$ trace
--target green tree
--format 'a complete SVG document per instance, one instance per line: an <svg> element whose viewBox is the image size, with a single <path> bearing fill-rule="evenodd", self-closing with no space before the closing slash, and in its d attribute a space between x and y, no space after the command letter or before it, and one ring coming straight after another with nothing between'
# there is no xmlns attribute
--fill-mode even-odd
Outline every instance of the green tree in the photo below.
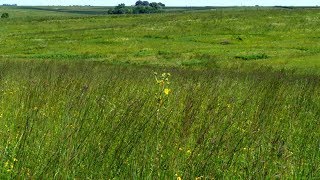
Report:
<svg viewBox="0 0 320 180"><path fill-rule="evenodd" d="M160 9L161 7L158 3L154 2L153 2L149 4L149 6L155 9Z"/></svg>
<svg viewBox="0 0 320 180"><path fill-rule="evenodd" d="M126 7L124 3L120 4L113 9L109 9L108 12L110 14L132 14L130 13L138 14L153 13L160 12L162 7L166 6L162 3L158 3L154 2L150 3L147 1L143 1L139 0L135 3L134 7Z"/></svg>
<svg viewBox="0 0 320 180"><path fill-rule="evenodd" d="M144 6L149 6L150 3L147 1L143 1L142 4Z"/></svg>
<svg viewBox="0 0 320 180"><path fill-rule="evenodd" d="M135 5L136 6L142 6L143 4L144 3L140 0L136 2Z"/></svg>
<svg viewBox="0 0 320 180"><path fill-rule="evenodd" d="M166 5L160 2L157 4L162 7L166 7L164 6Z"/></svg>
<svg viewBox="0 0 320 180"><path fill-rule="evenodd" d="M132 10L130 8L126 7L124 3L122 3L118 5L113 9L111 9L107 12L110 14L128 14L132 13Z"/></svg>
<svg viewBox="0 0 320 180"><path fill-rule="evenodd" d="M135 5L136 6L149 6L150 3L147 1L142 1L140 0L136 2Z"/></svg>
<svg viewBox="0 0 320 180"><path fill-rule="evenodd" d="M142 14L149 13L150 10L149 7L140 5L141 6L137 6L133 9L133 13L136 14Z"/></svg>

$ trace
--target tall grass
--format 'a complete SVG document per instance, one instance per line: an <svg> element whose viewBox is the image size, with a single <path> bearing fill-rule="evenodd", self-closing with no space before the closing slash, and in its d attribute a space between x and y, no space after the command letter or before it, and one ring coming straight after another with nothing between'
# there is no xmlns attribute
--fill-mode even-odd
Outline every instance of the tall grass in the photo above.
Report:
<svg viewBox="0 0 320 180"><path fill-rule="evenodd" d="M108 178L127 179L170 179L179 177L183 179L206 178L320 178L319 162L320 158L319 106L320 78L316 76L299 76L283 71L273 71L269 69L259 69L252 72L246 72L214 70L197 70L170 68L109 65L101 62L11 61L0 61L0 170L1 178L19 178L26 179L49 178L104 179ZM164 94L154 77L154 72L167 72L171 74L167 88L171 89L170 94ZM158 102L159 93L164 98L160 107Z"/></svg>
<svg viewBox="0 0 320 180"><path fill-rule="evenodd" d="M148 179L218 179L222 178L243 179L320 179L320 134L319 130L320 78L316 75L319 56L319 46L318 9L277 10L273 9L221 9L213 11L170 13L136 16L83 16L83 14L101 14L103 10L88 7L77 13L77 8L50 8L39 10L8 8L10 18L2 21L0 59L0 179ZM301 68L303 73L265 68L260 65L274 66L278 68ZM62 11L52 13L48 16L46 11Z"/></svg>

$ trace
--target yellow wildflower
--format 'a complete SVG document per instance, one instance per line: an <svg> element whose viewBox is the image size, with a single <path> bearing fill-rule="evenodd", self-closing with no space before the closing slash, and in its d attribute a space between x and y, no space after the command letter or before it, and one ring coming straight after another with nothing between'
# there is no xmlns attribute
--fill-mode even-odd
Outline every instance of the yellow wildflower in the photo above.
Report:
<svg viewBox="0 0 320 180"><path fill-rule="evenodd" d="M167 96L171 91L170 89L166 88L165 87L164 92Z"/></svg>

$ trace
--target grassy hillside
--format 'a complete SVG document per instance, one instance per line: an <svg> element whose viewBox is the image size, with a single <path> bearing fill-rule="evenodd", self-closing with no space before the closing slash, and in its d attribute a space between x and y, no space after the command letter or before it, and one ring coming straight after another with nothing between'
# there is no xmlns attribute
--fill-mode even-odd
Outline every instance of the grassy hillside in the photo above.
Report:
<svg viewBox="0 0 320 180"><path fill-rule="evenodd" d="M0 19L0 179L225 179L320 179L320 147L320 78L318 74L320 50L319 13L319 9L274 9L244 8L175 12L168 12L160 14L120 16L101 15L102 10L95 7L74 8L44 7L5 8L1 6L0 11L9 11L10 19ZM76 11L98 11L95 15Z"/></svg>
<svg viewBox="0 0 320 180"><path fill-rule="evenodd" d="M108 16L88 16L89 12L104 13L103 8L89 7L83 7L77 10L73 7L65 8L53 7L9 8L11 19L1 19L2 26L1 30L0 41L2 47L0 51L2 58L49 59L59 60L63 59L78 60L89 59L99 61L165 65L176 66L219 66L226 67L244 64L259 64L283 67L297 67L301 65L311 68L320 66L318 61L320 50L319 9L261 9L257 8L221 9L175 13L150 14L146 15ZM312 59L310 63L307 59Z"/></svg>

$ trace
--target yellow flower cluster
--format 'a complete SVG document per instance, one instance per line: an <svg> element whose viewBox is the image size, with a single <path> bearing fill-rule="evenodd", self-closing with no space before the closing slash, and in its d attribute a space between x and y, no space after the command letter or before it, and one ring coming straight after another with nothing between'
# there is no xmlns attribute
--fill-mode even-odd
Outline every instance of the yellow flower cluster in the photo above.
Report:
<svg viewBox="0 0 320 180"><path fill-rule="evenodd" d="M158 73L154 72L155 77L156 81L156 83L160 85L160 88L163 94L164 93L165 95L169 95L171 93L171 89L167 87L170 83L169 78L171 75L170 73L162 73L161 76L158 76Z"/></svg>
<svg viewBox="0 0 320 180"><path fill-rule="evenodd" d="M165 88L164 91L165 95L169 95L169 94L171 91L171 89L167 88Z"/></svg>

